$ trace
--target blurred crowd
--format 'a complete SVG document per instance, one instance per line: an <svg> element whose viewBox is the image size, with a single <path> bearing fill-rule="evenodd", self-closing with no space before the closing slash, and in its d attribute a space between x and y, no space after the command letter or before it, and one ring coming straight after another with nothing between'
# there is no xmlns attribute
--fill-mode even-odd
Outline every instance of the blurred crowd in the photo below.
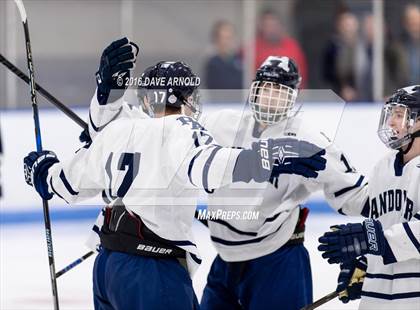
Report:
<svg viewBox="0 0 420 310"><path fill-rule="evenodd" d="M373 48L375 37L373 13L357 14L346 8L336 13L334 24L334 29L326 42L319 42L324 45L319 67L323 84L333 90L344 99L351 102L358 101L369 102L374 100L372 87L373 71ZM384 67L384 95L390 94L394 90L408 84L420 84L420 6L416 4L407 4L402 13L402 25L403 33L398 36L392 35L386 21L384 23ZM233 24L226 20L220 20L214 26L211 32L211 41L214 48L213 53L205 62L204 73L206 88L213 89L237 89L243 87L243 47L240 43ZM310 52L303 49L299 41L288 33L276 11L268 9L261 12L258 17L255 45L255 58L254 63L256 69L268 55L289 56L297 62L302 78L301 89L310 85L306 53Z"/></svg>

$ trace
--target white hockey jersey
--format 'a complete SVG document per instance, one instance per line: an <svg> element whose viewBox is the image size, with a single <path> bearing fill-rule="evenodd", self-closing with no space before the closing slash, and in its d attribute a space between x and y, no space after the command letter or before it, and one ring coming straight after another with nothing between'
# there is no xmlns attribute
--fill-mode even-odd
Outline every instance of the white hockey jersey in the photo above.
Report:
<svg viewBox="0 0 420 310"><path fill-rule="evenodd" d="M228 146L249 148L251 144L259 139L291 137L313 143L326 150L327 165L325 170L321 171L316 179L308 179L301 176L285 174L269 183L259 184L253 182L234 184L221 188L208 196L208 204L209 210L217 212L218 209L237 211L255 211L259 213L258 219L244 220L240 217L227 220L219 219L209 221L211 238L221 257L226 261L240 261L253 259L272 253L286 243L292 235L297 224L299 213L299 206L304 203L311 193L322 190L328 203L338 212L349 215L360 215L367 196L367 181L365 177L356 172L342 152L321 132L312 131L304 126L298 118L289 119L266 128L262 133L258 133L258 126L251 112L239 113L233 110L223 110L216 113L204 116L200 122L212 133L217 141L223 145Z"/></svg>
<svg viewBox="0 0 420 310"><path fill-rule="evenodd" d="M254 182L237 184L217 190L209 195L209 211L217 211L221 209L227 211L239 212L258 211L258 219L248 220L232 218L228 220L220 219L214 219L209 222L211 238L221 257L227 261L241 261L263 256L275 251L288 241L292 235L298 220L299 212L299 205L304 203L310 194L321 189L325 194L328 201L335 209L344 214L360 215L367 196L366 178L355 171L343 153L335 147L323 133L313 133L303 128L297 118L270 127L263 131L261 137L257 132L256 122L250 111L243 114L233 110L223 110L203 117L200 121L222 146L249 148L252 143L262 138L273 138L290 137L308 141L326 149L327 167L325 171L321 171L317 179L308 179L294 175L284 175L270 183L258 184ZM91 103L90 112L90 128L94 123L96 127L90 130L93 135L111 121L120 117L127 117L131 118L144 117L144 113L139 109L121 101L109 105L99 106L94 95Z"/></svg>
<svg viewBox="0 0 420 310"><path fill-rule="evenodd" d="M109 201L121 200L125 207L139 215L147 227L159 236L168 240L190 253L193 260L199 263L199 257L191 231L191 227L197 202L197 188L217 188L232 182L232 173L238 155L241 150L220 147L199 123L188 117L181 115L173 115L154 119L148 118L141 119L121 117L109 124L98 133L90 146L82 149L70 160L53 165L49 170L48 178L49 190L70 203L74 203L94 196L103 191Z"/></svg>
<svg viewBox="0 0 420 310"><path fill-rule="evenodd" d="M369 187L369 198L365 206L369 213L369 217L379 220L383 227L386 238L397 262L385 265L382 257L367 254L368 262L367 273L362 290L362 298L359 309L381 309L385 310L413 309L420 310L420 169L420 156L416 157L403 166L401 164L401 156L396 152L391 152L375 166L370 176Z"/></svg>

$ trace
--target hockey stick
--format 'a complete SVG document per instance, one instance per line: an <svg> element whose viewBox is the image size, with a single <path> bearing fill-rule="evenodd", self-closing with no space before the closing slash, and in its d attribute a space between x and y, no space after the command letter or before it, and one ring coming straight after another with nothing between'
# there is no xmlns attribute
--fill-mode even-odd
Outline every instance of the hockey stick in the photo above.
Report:
<svg viewBox="0 0 420 310"><path fill-rule="evenodd" d="M313 303L302 308L300 309L303 310L311 310L315 309L324 304L335 298L340 294L335 291L331 293L330 293L319 299Z"/></svg>
<svg viewBox="0 0 420 310"><path fill-rule="evenodd" d="M84 129L87 129L88 127L87 123L81 119L78 115L65 105L41 86L35 82L35 87L36 91L40 93L46 99L55 106L77 124ZM23 72L1 54L0 55L0 62L4 64L11 71L25 82L30 85L30 78ZM56 279L62 275L72 269L78 265L93 254L95 252L90 251L67 266L58 272L56 274Z"/></svg>
<svg viewBox="0 0 420 310"><path fill-rule="evenodd" d="M92 251L90 251L67 266L56 273L56 277L58 278L59 277L65 273L72 269L81 263L89 257L95 253Z"/></svg>
<svg viewBox="0 0 420 310"><path fill-rule="evenodd" d="M65 114L71 119L84 129L87 129L87 123L81 119L78 115L65 105L52 95L46 90L42 87L39 84L35 83L35 90L41 94L45 98ZM0 62L4 64L7 68L28 84L30 84L30 78L23 72L13 64L9 61L0 53Z"/></svg>
<svg viewBox="0 0 420 310"><path fill-rule="evenodd" d="M25 8L21 0L14 0L17 6L21 17L24 29L25 40L27 61L29 77L29 81L34 121L35 129L36 147L38 152L42 151L42 142L40 128L38 108L36 97L34 75L34 69L30 41L27 17ZM43 205L45 229L48 253L48 257L50 270L50 277L54 302L54 309L58 310L59 306L55 268L54 256L52 238L48 201L43 198Z"/></svg>

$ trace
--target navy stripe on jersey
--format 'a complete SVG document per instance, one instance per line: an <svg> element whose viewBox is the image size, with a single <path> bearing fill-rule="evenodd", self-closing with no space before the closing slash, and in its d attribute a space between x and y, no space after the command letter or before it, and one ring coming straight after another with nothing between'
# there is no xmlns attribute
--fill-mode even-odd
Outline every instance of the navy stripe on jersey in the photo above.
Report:
<svg viewBox="0 0 420 310"><path fill-rule="evenodd" d="M112 119L108 122L102 126L98 127L95 125L91 117L91 113L89 109L89 120L92 127L95 132L99 132L100 131L110 123L116 119L122 111L122 107L120 107L118 111Z"/></svg>
<svg viewBox="0 0 420 310"><path fill-rule="evenodd" d="M211 222L214 222L220 224L224 226L230 230L238 234L252 236L257 236L258 233L254 232L250 232L242 231L236 228L227 222L219 219L210 219Z"/></svg>
<svg viewBox="0 0 420 310"><path fill-rule="evenodd" d="M420 214L418 213L416 213L413 217L418 220L420 220Z"/></svg>
<svg viewBox="0 0 420 310"><path fill-rule="evenodd" d="M188 172L188 176L191 184L195 185L192 180L191 175L192 170L194 163L196 159L202 152L202 150L200 150L192 159L189 164Z"/></svg>
<svg viewBox="0 0 420 310"><path fill-rule="evenodd" d="M191 257L197 264L201 264L202 262L202 260L200 259L194 254L190 252L189 253Z"/></svg>
<svg viewBox="0 0 420 310"><path fill-rule="evenodd" d="M385 294L376 292L372 292L364 291L362 289L361 295L364 296L376 298L380 299L393 300L402 299L415 298L420 297L420 292L409 292L403 293L389 294Z"/></svg>
<svg viewBox="0 0 420 310"><path fill-rule="evenodd" d="M406 222L402 224L408 236L413 244L416 248L419 253L420 253L420 244L416 237L414 235L412 231L407 222Z"/></svg>
<svg viewBox="0 0 420 310"><path fill-rule="evenodd" d="M100 231L99 227L96 225L95 224L92 228L93 231L99 235Z"/></svg>
<svg viewBox="0 0 420 310"><path fill-rule="evenodd" d="M342 215L346 215L342 210L342 208L341 208L337 210L338 213Z"/></svg>
<svg viewBox="0 0 420 310"><path fill-rule="evenodd" d="M55 189L52 183L52 177L50 180L50 186L53 192L62 199L68 203L67 200L62 197Z"/></svg>
<svg viewBox="0 0 420 310"><path fill-rule="evenodd" d="M370 208L369 203L370 199L368 196L367 199L362 209L361 214L363 216L367 218L369 217Z"/></svg>
<svg viewBox="0 0 420 310"><path fill-rule="evenodd" d="M203 171L203 179L202 181L204 190L208 193L212 193L215 191L213 190L209 190L208 187L208 175L210 167L214 158L216 154L222 147L217 145L214 148L214 149L208 158L204 166Z"/></svg>
<svg viewBox="0 0 420 310"><path fill-rule="evenodd" d="M68 192L72 195L77 195L80 193L78 192L77 192L72 188L70 184L66 178L63 170L62 169L59 175L59 176Z"/></svg>
<svg viewBox="0 0 420 310"><path fill-rule="evenodd" d="M364 178L363 174L362 177L361 175L355 185L348 187L342 189L334 193L334 196L337 197L338 197L358 187L360 187L364 179Z"/></svg>
<svg viewBox="0 0 420 310"><path fill-rule="evenodd" d="M416 278L420 278L420 273L408 273L390 274L377 274L367 273L366 276L366 278L377 279L392 280L397 279Z"/></svg>
<svg viewBox="0 0 420 310"><path fill-rule="evenodd" d="M91 117L91 113L89 110L89 120L92 127L94 131L98 132L99 130L98 126L97 128L93 121Z"/></svg>
<svg viewBox="0 0 420 310"><path fill-rule="evenodd" d="M240 245L248 244L253 243L257 243L270 236L278 232L282 226L283 222L275 231L267 235L252 239L238 241L234 241L222 239L214 236L210 236L212 241L218 243L225 245L233 246Z"/></svg>
<svg viewBox="0 0 420 310"><path fill-rule="evenodd" d="M284 213L284 211L282 211L278 213L273 216L266 219L263 224L265 224L265 223L274 221L280 214Z"/></svg>
<svg viewBox="0 0 420 310"><path fill-rule="evenodd" d="M196 148L200 146L199 139L198 141L198 137L197 136L194 140L194 144Z"/></svg>
<svg viewBox="0 0 420 310"><path fill-rule="evenodd" d="M101 195L102 197L102 198L106 204L110 204L111 202L111 201L108 197L106 193L106 190L103 190Z"/></svg>

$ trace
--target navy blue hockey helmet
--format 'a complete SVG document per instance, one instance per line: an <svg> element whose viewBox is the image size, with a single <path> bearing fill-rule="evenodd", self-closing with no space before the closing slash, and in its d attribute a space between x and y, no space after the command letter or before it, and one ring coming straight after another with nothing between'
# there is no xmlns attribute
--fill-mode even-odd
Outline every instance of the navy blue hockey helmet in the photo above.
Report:
<svg viewBox="0 0 420 310"><path fill-rule="evenodd" d="M266 81L287 86L293 89L297 89L301 81L301 77L298 70L298 67L294 60L288 57L269 56L259 68L256 72L256 76L254 81Z"/></svg>
<svg viewBox="0 0 420 310"><path fill-rule="evenodd" d="M394 149L398 149L412 142L415 137L420 137L420 126L418 122L420 121L420 85L414 85L399 89L386 101L382 110L381 116L378 129L378 136L383 143L390 148ZM410 147L405 151L408 152Z"/></svg>
<svg viewBox="0 0 420 310"><path fill-rule="evenodd" d="M188 106L193 113L193 118L198 118L201 112L201 107L199 100L198 87L200 83L199 77L193 73L190 67L183 62L179 61L175 62L171 61L161 61L145 70L141 76L138 91L138 95L143 107L149 115L154 116L154 110L156 106L166 106L180 108L184 105ZM144 96L148 98L149 107L145 107L143 100Z"/></svg>
<svg viewBox="0 0 420 310"><path fill-rule="evenodd" d="M251 86L250 93L248 100L250 104L255 117L257 121L268 124L272 124L280 121L285 118L289 117L297 98L297 90L301 81L301 77L299 73L297 64L291 58L287 57L269 56L258 69L254 80Z"/></svg>

